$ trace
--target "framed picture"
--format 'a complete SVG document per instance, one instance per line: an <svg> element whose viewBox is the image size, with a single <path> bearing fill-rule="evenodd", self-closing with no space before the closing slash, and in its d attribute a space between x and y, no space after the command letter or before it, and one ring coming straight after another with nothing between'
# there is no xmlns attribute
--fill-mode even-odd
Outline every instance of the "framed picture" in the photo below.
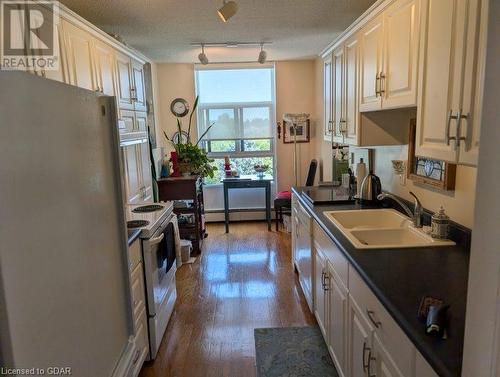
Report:
<svg viewBox="0 0 500 377"><path fill-rule="evenodd" d="M444 161L417 156L415 154L416 119L412 119L410 123L410 136L408 152L408 164L407 177L416 183L425 186L431 187L437 189L450 191L455 189L456 169L456 164L452 164Z"/></svg>
<svg viewBox="0 0 500 377"><path fill-rule="evenodd" d="M283 143L294 143L294 135L296 135L296 139L297 143L308 143L310 140L310 121L309 119L305 122L298 124L295 128L292 123L283 120Z"/></svg>

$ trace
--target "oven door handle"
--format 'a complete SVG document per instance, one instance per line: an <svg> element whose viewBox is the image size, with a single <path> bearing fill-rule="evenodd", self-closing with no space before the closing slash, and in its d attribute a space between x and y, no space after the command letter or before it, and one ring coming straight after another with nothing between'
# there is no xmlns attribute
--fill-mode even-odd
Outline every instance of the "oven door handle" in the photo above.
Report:
<svg viewBox="0 0 500 377"><path fill-rule="evenodd" d="M158 237L152 238L150 239L149 242L150 245L154 245L159 243L163 240L164 236L163 232L162 235L161 233Z"/></svg>

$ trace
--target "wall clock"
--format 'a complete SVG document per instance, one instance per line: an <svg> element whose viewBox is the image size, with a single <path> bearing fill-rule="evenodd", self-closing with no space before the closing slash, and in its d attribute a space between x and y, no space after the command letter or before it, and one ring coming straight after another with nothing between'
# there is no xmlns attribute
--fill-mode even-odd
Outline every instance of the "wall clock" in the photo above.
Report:
<svg viewBox="0 0 500 377"><path fill-rule="evenodd" d="M172 113L177 117L183 117L189 113L189 105L187 101L185 99L181 98L175 98L171 103L170 108Z"/></svg>

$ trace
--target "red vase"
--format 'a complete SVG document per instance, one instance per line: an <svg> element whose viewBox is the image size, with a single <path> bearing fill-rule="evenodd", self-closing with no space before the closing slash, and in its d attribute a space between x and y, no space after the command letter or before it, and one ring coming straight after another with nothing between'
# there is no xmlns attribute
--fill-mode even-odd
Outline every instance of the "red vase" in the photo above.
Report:
<svg viewBox="0 0 500 377"><path fill-rule="evenodd" d="M177 151L172 151L170 161L171 159L173 172L171 175L173 177L180 177L181 175L179 167Z"/></svg>

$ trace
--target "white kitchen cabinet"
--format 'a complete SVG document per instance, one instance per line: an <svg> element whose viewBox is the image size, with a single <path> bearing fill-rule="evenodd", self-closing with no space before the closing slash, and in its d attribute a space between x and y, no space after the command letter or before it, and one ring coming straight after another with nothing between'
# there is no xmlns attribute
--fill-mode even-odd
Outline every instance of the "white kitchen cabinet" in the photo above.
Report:
<svg viewBox="0 0 500 377"><path fill-rule="evenodd" d="M144 195L141 176L142 175L141 168L141 157L139 144L130 144L122 146L122 151L124 170L124 176L126 184L126 189L127 203L133 204L140 203Z"/></svg>
<svg viewBox="0 0 500 377"><path fill-rule="evenodd" d="M115 54L113 49L107 45L96 40L93 45L96 79L98 90L102 93L111 96L115 96L116 92L115 75Z"/></svg>
<svg viewBox="0 0 500 377"><path fill-rule="evenodd" d="M394 361L389 353L385 348L382 342L378 336L376 332L373 335L373 339L372 350L368 364L368 375L373 375L379 377L404 377L404 375L400 372L396 366Z"/></svg>
<svg viewBox="0 0 500 377"><path fill-rule="evenodd" d="M345 111L345 49L343 44L332 52L332 70L333 74L332 85L333 86L332 93L332 115L333 137L333 141L339 143L343 143L342 131L345 121L344 117Z"/></svg>
<svg viewBox="0 0 500 377"><path fill-rule="evenodd" d="M420 18L419 0L397 0L385 10L380 16L376 17L361 30L361 59L360 80L361 90L360 111L371 111L416 106L417 84L417 63L419 43L418 37Z"/></svg>
<svg viewBox="0 0 500 377"><path fill-rule="evenodd" d="M477 152L479 144L480 108L483 79L482 71L485 49L484 32L485 22L487 2L479 0L422 0L423 19L422 23L418 105L416 136L416 155L448 161L454 163L460 162L475 165L477 161ZM482 50L477 50L480 44Z"/></svg>
<svg viewBox="0 0 500 377"><path fill-rule="evenodd" d="M147 326L146 307L142 254L140 238L138 239L129 246L128 252L130 288L132 305L131 309L134 326L134 338L136 347L136 351L132 361L132 376L137 377L148 354L149 350L149 342Z"/></svg>
<svg viewBox="0 0 500 377"><path fill-rule="evenodd" d="M60 26L62 29L64 37L65 52L68 70L68 83L89 90L98 91L98 86L96 78L93 54L93 47L94 37L88 32L63 19L62 18Z"/></svg>
<svg viewBox="0 0 500 377"><path fill-rule="evenodd" d="M147 140L142 140L138 141L132 141L122 144L122 150L125 184L126 188L127 202L131 204L137 204L152 201L153 197L152 175L151 172L150 159L149 144Z"/></svg>
<svg viewBox="0 0 500 377"><path fill-rule="evenodd" d="M148 116L146 112L142 112L136 111L135 110L134 131L148 131Z"/></svg>
<svg viewBox="0 0 500 377"><path fill-rule="evenodd" d="M314 258L314 313L319 327L325 339L328 339L327 326L327 292L325 289L325 276L327 271L326 266L326 258L320 248L319 249L315 243Z"/></svg>
<svg viewBox="0 0 500 377"><path fill-rule="evenodd" d="M295 252L296 266L299 273L299 281L305 297L311 311L313 311L312 286L312 251L311 222L311 217L299 202L295 219L296 225L295 232L296 230L296 238L295 242L296 248Z"/></svg>
<svg viewBox="0 0 500 377"><path fill-rule="evenodd" d="M416 106L417 102L417 85L419 36L420 16L420 0L399 0L395 2L384 11L384 50L382 75L380 83L382 87L378 89L382 91L382 108L396 108L401 107Z"/></svg>
<svg viewBox="0 0 500 377"><path fill-rule="evenodd" d="M382 98L380 94L381 87L380 82L380 75L382 71L383 57L383 16L378 16L365 26L360 33L361 50L360 57L360 111L369 111L380 110L382 107Z"/></svg>
<svg viewBox="0 0 500 377"><path fill-rule="evenodd" d="M117 101L120 109L124 109L133 110L134 106L132 90L133 86L132 67L132 61L129 56L121 53L117 53L116 58L117 82L118 88L117 95L118 99Z"/></svg>
<svg viewBox="0 0 500 377"><path fill-rule="evenodd" d="M364 377L368 376L368 368L371 361L372 353L373 329L369 322L365 318L361 310L352 296L349 293L348 318L348 363L347 372L349 377Z"/></svg>
<svg viewBox="0 0 500 377"><path fill-rule="evenodd" d="M329 331L327 344L340 376L345 376L346 366L347 336L347 307L348 303L347 296L348 294L347 289L338 278L334 266L329 262L327 262L326 283L327 281L328 305L328 327Z"/></svg>
<svg viewBox="0 0 500 377"><path fill-rule="evenodd" d="M333 110L333 133L334 131L333 141L341 144L358 145L359 111L359 83L358 79L359 73L359 46L357 34L335 49L332 54L333 80L333 96L332 100Z"/></svg>
<svg viewBox="0 0 500 377"><path fill-rule="evenodd" d="M132 65L131 63L132 71L133 84L132 91L133 95L132 99L134 102L134 109L137 111L147 111L145 82L144 67L142 63L132 59Z"/></svg>
<svg viewBox="0 0 500 377"><path fill-rule="evenodd" d="M323 64L323 107L324 129L324 140L331 141L334 121L333 120L332 97L333 86L332 81L333 77L332 56L330 55L324 59Z"/></svg>

